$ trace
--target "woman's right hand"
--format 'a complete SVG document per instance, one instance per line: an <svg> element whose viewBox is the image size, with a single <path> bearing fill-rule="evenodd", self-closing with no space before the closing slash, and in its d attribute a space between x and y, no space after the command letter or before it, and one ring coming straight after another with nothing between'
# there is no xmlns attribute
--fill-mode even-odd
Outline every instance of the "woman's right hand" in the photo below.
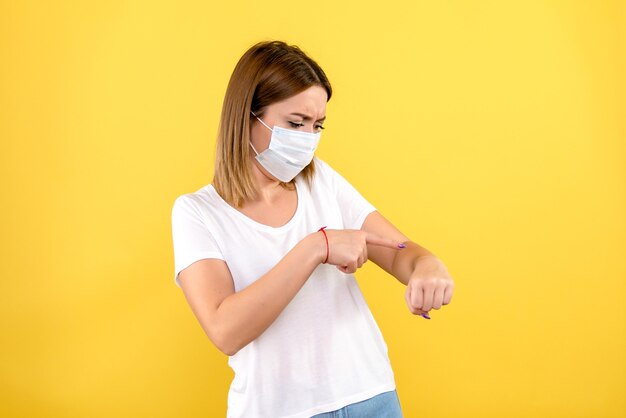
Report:
<svg viewBox="0 0 626 418"><path fill-rule="evenodd" d="M402 243L398 241L381 237L377 235L361 230L339 229L324 229L328 240L328 257L327 264L335 265L339 270L347 274L353 273L365 263L368 259L367 244L380 245L398 250L402 249ZM323 245L323 255L320 262L323 262L326 257L327 252L326 241L322 235L323 231L318 231L322 239Z"/></svg>

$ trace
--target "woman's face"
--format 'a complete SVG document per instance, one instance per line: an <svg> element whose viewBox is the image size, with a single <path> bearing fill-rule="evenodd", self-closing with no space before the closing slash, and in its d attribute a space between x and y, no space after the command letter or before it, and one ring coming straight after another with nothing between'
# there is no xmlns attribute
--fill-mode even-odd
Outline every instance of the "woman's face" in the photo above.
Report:
<svg viewBox="0 0 626 418"><path fill-rule="evenodd" d="M284 100L267 106L263 116L259 116L263 121L267 125L271 128L275 126L298 131L315 133L320 131L326 116L325 115L327 99L327 94L325 88L318 86L312 86L307 89L295 95ZM255 118L252 114L251 136L251 141L254 147L259 153L268 148L272 132ZM269 175L255 159L251 158L261 171ZM249 147L252 157L256 155L250 146Z"/></svg>

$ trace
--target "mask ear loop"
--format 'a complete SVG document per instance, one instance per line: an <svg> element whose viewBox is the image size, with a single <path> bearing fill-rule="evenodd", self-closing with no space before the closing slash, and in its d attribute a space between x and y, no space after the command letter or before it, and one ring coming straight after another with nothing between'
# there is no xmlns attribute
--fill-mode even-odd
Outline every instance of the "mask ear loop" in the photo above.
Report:
<svg viewBox="0 0 626 418"><path fill-rule="evenodd" d="M257 156L260 154L258 152L252 144L250 140L249 143L252 148Z"/></svg>
<svg viewBox="0 0 626 418"><path fill-rule="evenodd" d="M254 112L250 111L263 125L271 131L273 132L273 129L271 128L260 119Z"/></svg>
<svg viewBox="0 0 626 418"><path fill-rule="evenodd" d="M271 128L270 128L258 118L258 116L252 111L249 112L254 115L260 122L271 130ZM249 143L252 148L257 156L259 155L258 151L256 150L251 141L249 141Z"/></svg>

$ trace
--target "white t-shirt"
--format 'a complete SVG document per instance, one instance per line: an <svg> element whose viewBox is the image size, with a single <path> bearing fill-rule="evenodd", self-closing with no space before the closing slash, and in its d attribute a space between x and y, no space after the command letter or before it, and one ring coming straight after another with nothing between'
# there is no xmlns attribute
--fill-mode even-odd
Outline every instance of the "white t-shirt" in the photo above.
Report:
<svg viewBox="0 0 626 418"><path fill-rule="evenodd" d="M227 359L235 374L228 393L227 418L308 418L313 415L338 409L396 388L386 343L353 274L344 274L333 265L320 264L275 321L257 338ZM322 160L315 157L316 170L311 190L300 174L296 179L298 201L295 215L284 225L277 228L258 223L237 210L224 201L211 184L176 199L172 211L172 220L175 263L175 282L179 287L178 272L196 261L207 257L225 260L233 277L235 291L242 290L269 271L304 237L325 225L329 229L360 229L367 215L376 209L348 181Z"/></svg>

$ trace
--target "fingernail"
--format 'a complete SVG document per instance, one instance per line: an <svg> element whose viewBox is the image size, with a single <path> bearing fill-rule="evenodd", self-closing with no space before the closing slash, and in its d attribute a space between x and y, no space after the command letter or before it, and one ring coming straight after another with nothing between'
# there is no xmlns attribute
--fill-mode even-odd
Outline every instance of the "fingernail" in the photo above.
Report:
<svg viewBox="0 0 626 418"><path fill-rule="evenodd" d="M398 247L401 248L406 248L406 245L401 243L402 244L398 244Z"/></svg>
<svg viewBox="0 0 626 418"><path fill-rule="evenodd" d="M420 315L426 319L431 319L427 313L423 313Z"/></svg>

